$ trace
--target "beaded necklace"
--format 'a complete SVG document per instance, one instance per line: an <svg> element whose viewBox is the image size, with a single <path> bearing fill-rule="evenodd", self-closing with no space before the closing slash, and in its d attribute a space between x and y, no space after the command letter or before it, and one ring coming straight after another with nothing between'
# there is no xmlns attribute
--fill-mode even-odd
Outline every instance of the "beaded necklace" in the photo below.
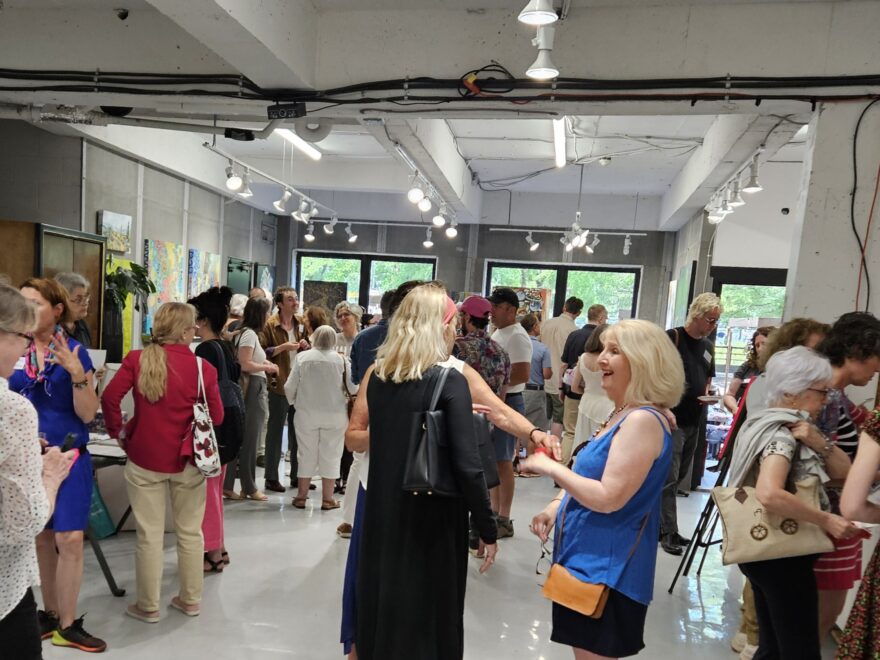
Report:
<svg viewBox="0 0 880 660"><path fill-rule="evenodd" d="M598 437L599 435L605 428L614 417L628 407L629 404L625 404L620 406L613 410L602 424L595 431L592 436L594 438Z"/></svg>

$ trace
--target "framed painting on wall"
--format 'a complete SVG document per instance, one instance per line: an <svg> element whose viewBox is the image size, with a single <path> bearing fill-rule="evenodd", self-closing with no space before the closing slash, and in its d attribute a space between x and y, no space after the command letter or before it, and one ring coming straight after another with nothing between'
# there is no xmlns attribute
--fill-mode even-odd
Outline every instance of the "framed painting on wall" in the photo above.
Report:
<svg viewBox="0 0 880 660"><path fill-rule="evenodd" d="M169 242L150 239L145 239L144 244L144 264L148 271L149 277L157 287L157 293L149 296L143 322L143 334L151 334L153 318L159 305L166 302L185 302L186 297L186 269L184 249L182 245Z"/></svg>
<svg viewBox="0 0 880 660"><path fill-rule="evenodd" d="M263 289L271 295L274 293L275 281L275 274L276 270L274 266L257 263L255 267L255 278L254 285Z"/></svg>
<svg viewBox="0 0 880 660"><path fill-rule="evenodd" d="M336 282L314 281L307 280L303 282L303 302L304 306L322 306L332 311L338 303L347 299L348 285L344 282Z"/></svg>
<svg viewBox="0 0 880 660"><path fill-rule="evenodd" d="M227 264L227 277L226 284L233 292L248 295L252 284L252 275L255 263L233 257L229 257Z"/></svg>
<svg viewBox="0 0 880 660"><path fill-rule="evenodd" d="M97 225L99 234L107 237L107 249L112 252L125 253L129 252L130 248L131 236L132 216L105 210L100 210L98 213L98 220Z"/></svg>
<svg viewBox="0 0 880 660"><path fill-rule="evenodd" d="M190 249L188 264L188 297L193 297L210 288L221 285L221 255L200 250Z"/></svg>
<svg viewBox="0 0 880 660"><path fill-rule="evenodd" d="M548 289L540 288L510 287L516 292L520 302L519 308L516 315L518 319L527 314L532 313L537 315L541 321L545 320L547 316L547 309Z"/></svg>

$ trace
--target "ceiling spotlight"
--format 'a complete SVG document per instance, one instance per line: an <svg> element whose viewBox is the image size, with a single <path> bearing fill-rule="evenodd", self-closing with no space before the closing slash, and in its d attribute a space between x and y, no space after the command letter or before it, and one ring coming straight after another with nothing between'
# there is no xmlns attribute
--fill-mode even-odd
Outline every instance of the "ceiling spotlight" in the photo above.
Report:
<svg viewBox="0 0 880 660"><path fill-rule="evenodd" d="M408 200L413 204L417 204L425 197L425 193L418 181L418 174L416 173L413 177L410 190L408 191L407 196Z"/></svg>
<svg viewBox="0 0 880 660"><path fill-rule="evenodd" d="M226 182L226 186L230 191L237 192L242 188L243 182L242 177L234 172L233 166L230 161L230 165L226 169L226 174L227 178Z"/></svg>
<svg viewBox="0 0 880 660"><path fill-rule="evenodd" d="M604 156L606 157L601 157L598 161L600 165L604 167L611 163L611 157Z"/></svg>
<svg viewBox="0 0 880 660"><path fill-rule="evenodd" d="M348 236L348 243L353 243L357 241L358 236L352 232L351 223L348 223L346 227L345 232Z"/></svg>
<svg viewBox="0 0 880 660"><path fill-rule="evenodd" d="M432 204L430 198L424 195L417 203L417 207L421 212L426 213L430 211L432 207Z"/></svg>
<svg viewBox="0 0 880 660"><path fill-rule="evenodd" d="M319 213L319 207L317 203L313 201L311 204L310 211L309 209L309 214L312 218L316 217Z"/></svg>
<svg viewBox="0 0 880 660"><path fill-rule="evenodd" d="M309 223L307 231L305 235L304 234L304 239L309 242L313 242L315 239L314 231L314 227L312 223Z"/></svg>
<svg viewBox="0 0 880 660"><path fill-rule="evenodd" d="M320 160L322 156L322 152L317 149L294 132L288 129L275 129L274 132L278 134L314 161Z"/></svg>
<svg viewBox="0 0 880 660"><path fill-rule="evenodd" d="M458 235L457 225L457 221L455 218L451 218L449 226L446 227L445 233L448 238L454 238Z"/></svg>
<svg viewBox="0 0 880 660"><path fill-rule="evenodd" d="M755 155L750 168L750 176L746 185L742 188L742 192L751 194L764 190L758 180L758 164L757 155Z"/></svg>
<svg viewBox="0 0 880 660"><path fill-rule="evenodd" d="M550 56L553 47L555 28L547 26L541 26L537 28L537 36L532 40L532 44L538 48L538 56L531 66L527 69L526 74L529 77L538 80L549 80L558 77L559 71L552 62Z"/></svg>
<svg viewBox="0 0 880 660"><path fill-rule="evenodd" d="M595 236L590 244L585 246L586 253L592 255L595 249L598 245L600 241L599 236Z"/></svg>
<svg viewBox="0 0 880 660"><path fill-rule="evenodd" d="M534 241L532 237L532 232L528 232L525 238L526 241L529 246L530 251L535 252L539 247L540 243Z"/></svg>
<svg viewBox="0 0 880 660"><path fill-rule="evenodd" d="M739 207L745 205L745 202L741 194L740 187L740 183L738 177L734 182L729 194L729 205L732 207Z"/></svg>
<svg viewBox="0 0 880 660"><path fill-rule="evenodd" d="M719 213L725 216L733 212L733 210L730 206L727 198L723 197L720 205L718 209Z"/></svg>
<svg viewBox="0 0 880 660"><path fill-rule="evenodd" d="M570 252L574 249L573 240L573 236L571 232L567 232L560 238L560 242L564 245L565 252Z"/></svg>
<svg viewBox="0 0 880 660"><path fill-rule="evenodd" d="M426 231L426 238L423 242L423 246L426 248L431 248L434 244L432 240L432 230L429 226Z"/></svg>
<svg viewBox="0 0 880 660"><path fill-rule="evenodd" d="M289 189L284 189L282 197L278 200L273 203L274 208L280 213L286 213L286 204L290 198L292 194Z"/></svg>
<svg viewBox="0 0 880 660"><path fill-rule="evenodd" d="M713 225L719 224L723 221L725 216L716 210L711 210L713 211L709 211L706 217L707 221L708 222Z"/></svg>
<svg viewBox="0 0 880 660"><path fill-rule="evenodd" d="M253 193L250 188L250 177L248 171L245 172L242 178L242 184L241 189L238 193L241 197L245 198L249 198L253 196Z"/></svg>
<svg viewBox="0 0 880 660"><path fill-rule="evenodd" d="M530 0L520 13L518 17L519 21L528 25L532 25L537 26L550 24L558 20L558 16L553 8L551 0Z"/></svg>
<svg viewBox="0 0 880 660"><path fill-rule="evenodd" d="M338 217L334 215L331 219L329 223L324 225L323 227L324 233L331 236L334 232L334 228L338 221Z"/></svg>
<svg viewBox="0 0 880 660"><path fill-rule="evenodd" d="M308 224L310 216L310 205L304 196L301 199L297 209L290 214L295 219L306 224Z"/></svg>
<svg viewBox="0 0 880 660"><path fill-rule="evenodd" d="M446 223L446 219L443 214L445 212L445 208L438 211L436 215L432 219L432 224L437 227L443 227Z"/></svg>
<svg viewBox="0 0 880 660"><path fill-rule="evenodd" d="M553 120L554 149L555 151L555 164L557 168L561 168L565 166L567 160L566 147L565 117Z"/></svg>
<svg viewBox="0 0 880 660"><path fill-rule="evenodd" d="M625 237L623 245L623 255L627 257L630 253L631 243L632 243L631 238L628 233Z"/></svg>

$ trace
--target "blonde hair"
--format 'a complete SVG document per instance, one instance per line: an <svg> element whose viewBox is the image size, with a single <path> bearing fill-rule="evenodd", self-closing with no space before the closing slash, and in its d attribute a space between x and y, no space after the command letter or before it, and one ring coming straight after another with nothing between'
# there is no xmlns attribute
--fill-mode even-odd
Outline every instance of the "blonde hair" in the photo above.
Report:
<svg viewBox="0 0 880 660"><path fill-rule="evenodd" d="M717 308L721 314L723 309L720 298L716 294L709 292L705 292L695 297L692 302L689 308L686 324L711 312Z"/></svg>
<svg viewBox="0 0 880 660"><path fill-rule="evenodd" d="M673 343L665 332L658 326L648 321L632 319L621 321L608 327L602 335L602 341L606 348L609 340L615 341L630 364L631 380L624 395L627 404L645 404L671 408L677 405L683 394L685 385L685 376L682 361Z"/></svg>
<svg viewBox="0 0 880 660"><path fill-rule="evenodd" d="M434 284L424 284L416 287L406 295L390 320L386 340L378 349L375 364L375 373L382 381L389 380L396 383L421 379L425 371L437 363L447 359L448 351L443 320L447 307L447 295L444 289Z"/></svg>
<svg viewBox="0 0 880 660"><path fill-rule="evenodd" d="M140 357L140 370L137 387L139 391L150 403L154 403L166 394L167 382L167 360L163 345L178 342L187 330L195 324L196 310L192 305L176 302L167 302L160 306L154 318L152 333L153 340L143 351Z"/></svg>
<svg viewBox="0 0 880 660"><path fill-rule="evenodd" d="M36 324L36 305L26 298L16 289L4 283L0 285L0 331L10 333L22 332L27 333L34 331Z"/></svg>

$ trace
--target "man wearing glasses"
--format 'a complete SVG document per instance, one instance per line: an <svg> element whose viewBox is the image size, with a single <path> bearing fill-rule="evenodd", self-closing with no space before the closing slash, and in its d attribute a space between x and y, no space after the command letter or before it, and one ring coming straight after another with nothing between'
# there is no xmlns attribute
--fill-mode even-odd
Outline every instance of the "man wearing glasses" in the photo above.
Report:
<svg viewBox="0 0 880 660"><path fill-rule="evenodd" d="M686 383L684 394L680 402L672 411L676 418L677 428L672 432L673 446L673 456L669 476L663 490L661 510L661 548L671 555L681 555L689 540L678 533L676 495L679 482L690 474L703 418L703 404L698 398L708 394L712 379L715 375L714 344L706 338L714 332L723 310L720 299L713 293L701 293L691 303L685 325L668 330L667 333L678 349L684 367Z"/></svg>

